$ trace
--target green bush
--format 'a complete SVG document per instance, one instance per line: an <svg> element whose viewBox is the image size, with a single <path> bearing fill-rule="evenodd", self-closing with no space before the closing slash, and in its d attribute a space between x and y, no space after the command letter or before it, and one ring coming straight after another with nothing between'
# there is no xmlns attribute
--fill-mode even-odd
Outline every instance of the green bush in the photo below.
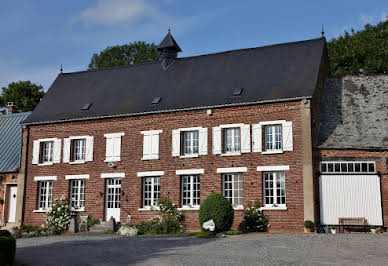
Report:
<svg viewBox="0 0 388 266"><path fill-rule="evenodd" d="M100 224L100 220L98 219L94 219L91 214L88 214L87 221L87 226L90 227L91 227L97 224Z"/></svg>
<svg viewBox="0 0 388 266"><path fill-rule="evenodd" d="M11 233L7 230L0 230L0 237L5 236L6 237L10 237L11 235Z"/></svg>
<svg viewBox="0 0 388 266"><path fill-rule="evenodd" d="M231 228L234 218L234 212L231 203L225 197L220 194L214 193L207 197L203 202L200 207L199 216L199 221L201 229L203 230L202 226L204 222L212 219L215 224L215 232L220 232L229 230Z"/></svg>
<svg viewBox="0 0 388 266"><path fill-rule="evenodd" d="M1 265L8 266L9 264L9 266L13 265L13 263L15 256L16 247L16 243L15 239L11 236L8 237L4 236L0 236L0 259Z"/></svg>
<svg viewBox="0 0 388 266"><path fill-rule="evenodd" d="M243 219L243 221L241 225L243 231L254 232L263 232L267 230L268 223L268 219L263 213L260 209L261 205L260 206L260 201L253 202L255 203L250 202L248 203L248 207L244 210Z"/></svg>
<svg viewBox="0 0 388 266"><path fill-rule="evenodd" d="M308 220L307 219L304 223L305 228L308 228L313 229L314 227L314 223L312 221Z"/></svg>

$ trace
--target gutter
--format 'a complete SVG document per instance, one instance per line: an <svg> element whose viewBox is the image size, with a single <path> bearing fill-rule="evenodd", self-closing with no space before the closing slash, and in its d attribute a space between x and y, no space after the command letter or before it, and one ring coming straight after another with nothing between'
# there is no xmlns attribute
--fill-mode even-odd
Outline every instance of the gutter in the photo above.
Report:
<svg viewBox="0 0 388 266"><path fill-rule="evenodd" d="M208 109L215 108L219 108L241 106L247 106L260 104L271 103L294 101L312 99L312 96L303 96L301 97L289 98L272 100L258 101L254 102L236 103L226 104L207 106L195 107L175 109L144 112L132 113L123 114L107 115L92 117L76 118L60 120L56 120L37 122L25 123L21 123L22 126L37 125L49 124L69 122L82 121L102 119L115 118L128 117L145 115L156 114L169 113L187 111Z"/></svg>

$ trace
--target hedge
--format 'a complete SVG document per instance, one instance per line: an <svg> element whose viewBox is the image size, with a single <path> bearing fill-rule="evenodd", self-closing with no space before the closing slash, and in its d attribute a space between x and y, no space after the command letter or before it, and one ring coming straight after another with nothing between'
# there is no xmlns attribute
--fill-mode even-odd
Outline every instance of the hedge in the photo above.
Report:
<svg viewBox="0 0 388 266"><path fill-rule="evenodd" d="M0 233L0 259L1 265L8 266L9 266L13 265L13 263L15 256L16 246L16 242L14 238L13 238L7 230L9 237L5 235L8 234L2 231L7 231L5 230L1 230Z"/></svg>

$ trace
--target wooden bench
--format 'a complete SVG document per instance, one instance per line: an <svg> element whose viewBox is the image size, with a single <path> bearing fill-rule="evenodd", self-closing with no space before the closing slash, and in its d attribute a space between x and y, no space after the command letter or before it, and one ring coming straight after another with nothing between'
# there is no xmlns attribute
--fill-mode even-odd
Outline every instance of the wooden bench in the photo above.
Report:
<svg viewBox="0 0 388 266"><path fill-rule="evenodd" d="M369 225L368 227L366 223L364 217L341 217L343 218L339 218L339 233L341 233L341 227L342 229L342 233L344 233L346 227L347 230L356 231L361 231L361 230L365 232L369 231Z"/></svg>

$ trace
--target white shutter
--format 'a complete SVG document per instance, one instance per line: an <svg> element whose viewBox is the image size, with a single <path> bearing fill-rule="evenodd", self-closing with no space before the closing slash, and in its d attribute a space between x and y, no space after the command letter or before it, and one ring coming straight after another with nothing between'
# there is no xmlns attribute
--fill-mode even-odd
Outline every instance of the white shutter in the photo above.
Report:
<svg viewBox="0 0 388 266"><path fill-rule="evenodd" d="M159 134L152 134L154 135L150 135L151 139L151 158L154 159L159 159Z"/></svg>
<svg viewBox="0 0 388 266"><path fill-rule="evenodd" d="M221 127L213 127L212 133L213 137L213 154L221 154L221 149L222 151L221 144L222 144L221 139Z"/></svg>
<svg viewBox="0 0 388 266"><path fill-rule="evenodd" d="M143 140L143 159L151 159L152 151L152 136L153 135L145 134Z"/></svg>
<svg viewBox="0 0 388 266"><path fill-rule="evenodd" d="M60 163L61 161L61 139L55 139L53 143L54 143L54 150L53 148L54 154L53 159L53 163Z"/></svg>
<svg viewBox="0 0 388 266"><path fill-rule="evenodd" d="M69 163L70 159L70 148L71 142L70 138L65 138L63 142L64 143L63 152L63 163Z"/></svg>
<svg viewBox="0 0 388 266"><path fill-rule="evenodd" d="M180 154L180 130L172 130L172 156L179 156Z"/></svg>
<svg viewBox="0 0 388 266"><path fill-rule="evenodd" d="M288 121L283 123L282 124L282 128L283 146L283 151L293 151L293 140L292 125L292 121Z"/></svg>
<svg viewBox="0 0 388 266"><path fill-rule="evenodd" d="M109 162L113 161L114 153L113 155L114 149L114 138L111 137L107 137L106 140L106 158L105 160Z"/></svg>
<svg viewBox="0 0 388 266"><path fill-rule="evenodd" d="M40 147L40 141L38 140L34 140L33 143L33 149L32 164L37 164L39 163Z"/></svg>
<svg viewBox="0 0 388 266"><path fill-rule="evenodd" d="M252 130L253 152L262 152L262 128L261 124L255 124L253 125L252 126Z"/></svg>
<svg viewBox="0 0 388 266"><path fill-rule="evenodd" d="M87 136L86 139L86 152L85 161L93 161L93 151L94 137L92 136Z"/></svg>
<svg viewBox="0 0 388 266"><path fill-rule="evenodd" d="M199 155L207 155L208 153L208 129L206 128L200 128L199 131Z"/></svg>
<svg viewBox="0 0 388 266"><path fill-rule="evenodd" d="M113 138L113 161L120 161L121 159L121 136L117 136Z"/></svg>
<svg viewBox="0 0 388 266"><path fill-rule="evenodd" d="M241 129L241 153L248 153L251 151L250 138L250 125L248 124L244 124L243 126L242 124L240 131Z"/></svg>

